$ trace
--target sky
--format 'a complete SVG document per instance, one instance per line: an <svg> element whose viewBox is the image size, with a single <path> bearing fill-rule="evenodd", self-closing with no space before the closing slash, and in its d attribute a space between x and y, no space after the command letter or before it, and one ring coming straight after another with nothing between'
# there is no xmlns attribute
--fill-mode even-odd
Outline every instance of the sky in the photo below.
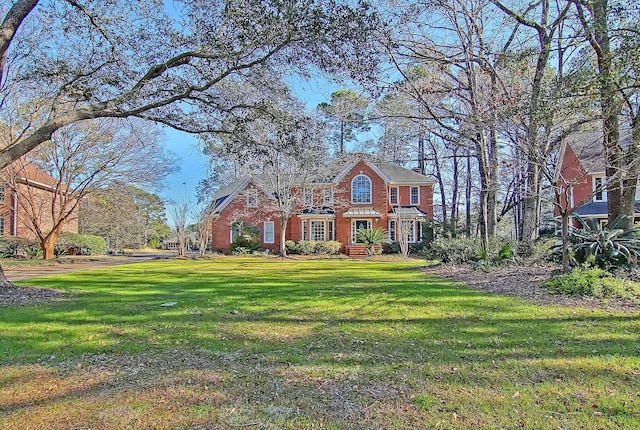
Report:
<svg viewBox="0 0 640 430"><path fill-rule="evenodd" d="M207 175L207 159L198 148L197 136L167 128L165 132L166 137L164 144L168 151L175 154L179 170L167 178L167 186L160 194L168 207L172 201L182 200L186 197L195 204L196 200L195 196L197 185ZM293 78L289 81L293 91L305 104L308 110L312 110L320 103L330 101L331 93L343 87L324 78L319 77L308 80Z"/></svg>

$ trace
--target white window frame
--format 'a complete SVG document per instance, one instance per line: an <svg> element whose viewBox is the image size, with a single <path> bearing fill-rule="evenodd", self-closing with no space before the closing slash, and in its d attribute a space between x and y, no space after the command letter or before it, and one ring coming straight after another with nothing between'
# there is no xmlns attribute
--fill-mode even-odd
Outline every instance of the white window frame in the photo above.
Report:
<svg viewBox="0 0 640 430"><path fill-rule="evenodd" d="M327 234L328 240L334 241L336 240L335 231L335 221L333 220L328 220L327 223Z"/></svg>
<svg viewBox="0 0 640 430"><path fill-rule="evenodd" d="M392 205L398 205L399 203L399 191L398 187L390 187L389 190L389 204ZM393 192L393 191L395 191L395 197Z"/></svg>
<svg viewBox="0 0 640 430"><path fill-rule="evenodd" d="M602 176L592 176L592 180L593 202L607 202L606 182L606 178ZM598 187L601 189L598 191ZM600 185L597 183L600 182Z"/></svg>
<svg viewBox="0 0 640 430"><path fill-rule="evenodd" d="M410 205L419 205L420 203L420 187L418 186L411 186L410 189ZM413 191L416 190L416 195L414 201L414 195Z"/></svg>
<svg viewBox="0 0 640 430"><path fill-rule="evenodd" d="M230 224L230 243L233 243L234 239L234 223Z"/></svg>
<svg viewBox="0 0 640 430"><path fill-rule="evenodd" d="M266 243L271 244L275 243L275 225L273 221L265 221L264 224L263 239L263 243L268 244ZM269 233L271 237L269 239Z"/></svg>
<svg viewBox="0 0 640 430"><path fill-rule="evenodd" d="M5 233L5 217L0 217L0 235L4 235Z"/></svg>
<svg viewBox="0 0 640 430"><path fill-rule="evenodd" d="M390 242L394 242L398 241L396 239L397 223L395 219L389 219L388 222L388 228L389 238Z"/></svg>
<svg viewBox="0 0 640 430"><path fill-rule="evenodd" d="M257 208L258 206L258 196L257 189L253 188L251 189L247 189L246 192L246 206L249 208Z"/></svg>
<svg viewBox="0 0 640 430"><path fill-rule="evenodd" d="M313 206L313 190L314 189L305 187L303 190L303 194L304 206L309 207Z"/></svg>
<svg viewBox="0 0 640 430"><path fill-rule="evenodd" d="M367 176L363 174L359 174L352 179L351 184L351 200L352 204L372 204L373 186L371 179ZM362 201L355 201L354 197L354 184L358 178L364 178L368 181L369 187L369 189L368 200Z"/></svg>
<svg viewBox="0 0 640 430"><path fill-rule="evenodd" d="M334 199L333 188L325 188L323 194L323 204L325 207L329 207L333 206L334 202Z"/></svg>
<svg viewBox="0 0 640 430"><path fill-rule="evenodd" d="M316 241L326 241L326 224L324 220L309 220L309 240ZM320 232L319 230L314 230L314 226L316 229L319 224L321 226L321 235L316 237L316 233Z"/></svg>
<svg viewBox="0 0 640 430"><path fill-rule="evenodd" d="M305 220L301 220L301 236L302 236L300 240L307 240L307 221Z"/></svg>
<svg viewBox="0 0 640 430"><path fill-rule="evenodd" d="M5 204L5 199L6 189L4 184L0 184L0 204Z"/></svg>

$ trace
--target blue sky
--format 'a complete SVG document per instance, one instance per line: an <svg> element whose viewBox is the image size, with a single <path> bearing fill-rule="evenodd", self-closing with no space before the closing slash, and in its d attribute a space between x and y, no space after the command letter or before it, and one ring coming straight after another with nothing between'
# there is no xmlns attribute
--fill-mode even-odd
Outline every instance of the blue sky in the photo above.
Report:
<svg viewBox="0 0 640 430"><path fill-rule="evenodd" d="M179 171L167 177L167 188L160 193L168 206L171 200L183 199L185 194L195 202L195 192L199 181L205 177L207 170L207 159L199 150L197 146L197 138L193 135L167 128L165 143L166 148L177 156ZM331 93L345 87L320 77L309 80L295 79L290 80L292 91L303 101L309 110L314 109L319 103L330 100Z"/></svg>

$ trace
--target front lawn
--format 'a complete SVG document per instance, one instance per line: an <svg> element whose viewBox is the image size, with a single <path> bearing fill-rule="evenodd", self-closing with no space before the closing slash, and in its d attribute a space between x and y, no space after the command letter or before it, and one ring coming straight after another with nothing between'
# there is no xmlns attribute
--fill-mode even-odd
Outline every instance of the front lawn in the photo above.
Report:
<svg viewBox="0 0 640 430"><path fill-rule="evenodd" d="M0 308L0 428L68 429L77 428L347 429L488 428L594 429L640 428L640 313L610 313L587 308L541 307L511 298L485 294L422 273L422 261L291 260L251 257L222 257L204 261L159 261L24 281L20 284L56 288L68 292L60 301L30 306Z"/></svg>

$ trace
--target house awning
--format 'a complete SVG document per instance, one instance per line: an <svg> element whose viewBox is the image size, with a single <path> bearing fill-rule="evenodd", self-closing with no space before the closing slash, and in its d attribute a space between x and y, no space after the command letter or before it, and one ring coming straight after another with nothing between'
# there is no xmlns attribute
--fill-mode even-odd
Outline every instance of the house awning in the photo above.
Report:
<svg viewBox="0 0 640 430"><path fill-rule="evenodd" d="M412 218L410 219L416 218L425 217L429 215L415 207L396 207L389 211L389 217L394 218L392 217L403 218Z"/></svg>
<svg viewBox="0 0 640 430"><path fill-rule="evenodd" d="M381 217L381 213L377 211L372 207L352 207L342 215L347 218L352 217L375 217L377 218Z"/></svg>

